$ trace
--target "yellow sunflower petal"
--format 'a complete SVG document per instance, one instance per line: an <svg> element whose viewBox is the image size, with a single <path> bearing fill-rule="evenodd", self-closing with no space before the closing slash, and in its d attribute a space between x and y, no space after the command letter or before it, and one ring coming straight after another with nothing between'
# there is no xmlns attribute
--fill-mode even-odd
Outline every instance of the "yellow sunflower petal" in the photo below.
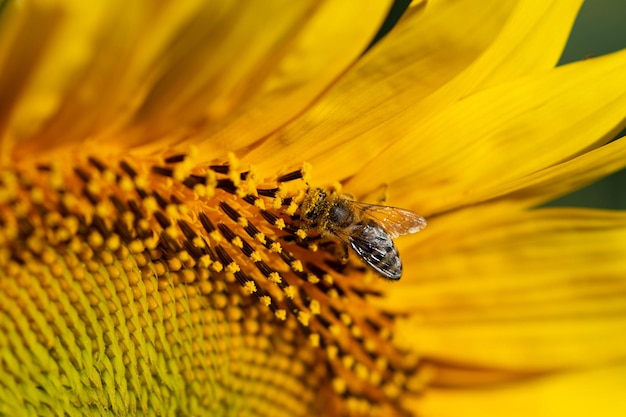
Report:
<svg viewBox="0 0 626 417"><path fill-rule="evenodd" d="M509 22L489 49L469 70L447 88L458 92L458 97L522 76L543 71L554 67L560 58L578 11L583 2L582 0L557 0L545 1L526 0L518 2Z"/></svg>
<svg viewBox="0 0 626 417"><path fill-rule="evenodd" d="M34 147L40 154L49 148L82 141L100 127L112 121L107 117L112 107L119 106L118 96L127 86L122 75L128 69L128 76L133 77L133 70L128 67L137 33L145 29L140 19L144 3L134 2L128 4L114 0L110 2L88 3L77 1L52 2L40 1L7 3L2 30L3 51L0 60L3 71L0 81L0 90L3 100L5 122L2 126L3 157L8 157L17 145L25 148ZM160 33L165 29L157 25L153 33ZM12 52L11 47L19 49L19 53Z"/></svg>
<svg viewBox="0 0 626 417"><path fill-rule="evenodd" d="M396 341L403 347L417 350L425 357L459 365L529 372L572 366L594 364L626 357L626 245L626 215L622 213L569 209L548 209L519 214L514 211L504 218L494 216L495 211L477 208L434 219L430 222L429 230L417 244L401 249L407 260L405 270L411 272L401 286L390 286L387 296L376 304L396 313L411 315L396 327Z"/></svg>
<svg viewBox="0 0 626 417"><path fill-rule="evenodd" d="M400 139L364 166L361 173L348 183L351 190L373 190L381 181L380 172L394 191L393 204L410 207L415 204L413 196L417 190L420 196L419 210L425 215L488 199L503 185L574 157L611 139L624 125L624 109L626 105L626 89L620 88L626 66L626 51L604 57L560 67L554 70L513 81L475 94L424 120L418 127L413 119L419 116L408 111L391 121Z"/></svg>
<svg viewBox="0 0 626 417"><path fill-rule="evenodd" d="M408 15L391 34L373 50L312 109L246 156L252 160L262 160L269 167L281 160L291 160L299 156L298 143L312 137L307 153L319 172L318 180L324 182L349 177L374 156L409 135L413 143L418 143L423 133L423 119L481 87L487 82L500 81L537 71L555 64L580 2L486 2L477 11L474 1L428 3L423 15ZM386 172L388 168L373 171L366 167L365 171L377 173ZM545 50L540 54L536 54L539 43ZM359 192L360 184L352 184L353 190ZM371 184L371 177L358 176Z"/></svg>
<svg viewBox="0 0 626 417"><path fill-rule="evenodd" d="M299 114L350 66L359 56L371 40L382 22L389 5L387 1L371 1L363 2L329 1L322 4L301 28L297 38L292 41L282 58L268 67L266 76L251 99L236 109L224 123L205 131L212 134L210 140L200 144L200 150L223 151L238 149L249 145L271 133Z"/></svg>
<svg viewBox="0 0 626 417"><path fill-rule="evenodd" d="M559 416L576 417L596 416L601 417L620 417L626 414L626 398L623 393L626 385L626 365L622 364L608 368L559 374L528 382L471 390L456 390L434 389L422 398L417 398L410 402L409 409L418 410L421 417L555 417Z"/></svg>
<svg viewBox="0 0 626 417"><path fill-rule="evenodd" d="M325 174L333 172L333 180L347 176L355 162L366 160L395 139L392 132L364 145L358 140L362 133L386 120L409 105L418 102L464 70L482 52L491 44L506 21L515 1L490 1L478 8L473 1L439 2L427 5L424 11L418 9L410 10L393 32L377 45L326 94L322 97L320 102L290 125L247 154L246 159L262 162L261 169L301 157L301 143L307 143L307 158L321 164L317 177L323 182L332 180ZM325 169L332 164L332 170Z"/></svg>
<svg viewBox="0 0 626 417"><path fill-rule="evenodd" d="M126 147L164 138L171 145L173 135L182 139L212 134L228 116L237 117L253 106L256 112L252 118L259 127L258 131L249 129L250 119L243 120L247 133L230 138L230 147L258 139L266 129L271 129L293 115L284 111L285 106L296 113L341 73L362 51L375 33L389 6L388 2L353 3L349 2L292 2L288 1L215 3L193 1L159 5L148 2L134 2L129 5L107 1L96 8L81 2L66 1L51 6L37 3L13 8L10 17L22 32L38 26L37 18L43 20L40 30L19 38L32 39L33 46L18 55L5 56L3 64L24 75L11 107L4 146L10 149L20 143L15 153L79 142L89 138L99 138L108 146ZM152 142L151 147L164 147L162 142ZM355 25L353 17L359 14Z"/></svg>
<svg viewBox="0 0 626 417"><path fill-rule="evenodd" d="M535 206L581 188L598 179L615 172L623 168L626 160L626 141L622 138L570 160L542 170L538 172L509 183L503 184L501 189L492 189L493 197L502 196L507 200L519 201L524 206Z"/></svg>

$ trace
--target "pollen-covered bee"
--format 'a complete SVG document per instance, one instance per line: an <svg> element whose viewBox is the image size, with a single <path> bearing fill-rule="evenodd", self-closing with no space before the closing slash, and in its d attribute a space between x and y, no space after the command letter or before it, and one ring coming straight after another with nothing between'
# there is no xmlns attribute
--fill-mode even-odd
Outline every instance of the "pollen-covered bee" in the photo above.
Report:
<svg viewBox="0 0 626 417"><path fill-rule="evenodd" d="M398 251L394 244L392 239L400 235L418 232L426 226L426 222L424 218L413 212L398 208L357 202L347 195L329 191L319 188L314 188L308 190L300 206L300 215L303 225L308 228L317 230L322 238L333 237L339 240L345 249L349 245L366 265L383 277L392 280L400 280L402 273L402 265Z"/></svg>

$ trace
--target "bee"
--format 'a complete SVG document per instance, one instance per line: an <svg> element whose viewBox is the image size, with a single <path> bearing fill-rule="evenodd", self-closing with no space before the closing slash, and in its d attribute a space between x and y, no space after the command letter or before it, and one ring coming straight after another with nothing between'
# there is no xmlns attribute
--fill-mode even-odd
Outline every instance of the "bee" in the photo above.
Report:
<svg viewBox="0 0 626 417"><path fill-rule="evenodd" d="M370 268L384 278L391 280L400 280L402 273L402 263L397 249L392 239L400 235L418 232L426 226L426 220L416 213L399 208L358 202L348 195L329 191L319 188L313 188L308 190L300 205L300 220L305 228L317 230L322 238L336 238L342 243L346 259L348 245L352 248L359 258Z"/></svg>

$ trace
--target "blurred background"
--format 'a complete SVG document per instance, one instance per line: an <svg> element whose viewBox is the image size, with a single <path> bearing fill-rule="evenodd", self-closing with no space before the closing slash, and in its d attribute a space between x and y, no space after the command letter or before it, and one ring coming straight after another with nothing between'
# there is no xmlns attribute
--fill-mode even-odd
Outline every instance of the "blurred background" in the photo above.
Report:
<svg viewBox="0 0 626 417"><path fill-rule="evenodd" d="M576 61L592 56L598 56L626 48L626 0L586 0L580 12L567 45L561 58L560 64ZM588 207L616 209L626 209L626 170L622 170L591 185L553 202L548 205ZM626 84L626 74L624 74L624 81ZM626 135L625 131L618 136ZM626 118L626 109L623 110Z"/></svg>

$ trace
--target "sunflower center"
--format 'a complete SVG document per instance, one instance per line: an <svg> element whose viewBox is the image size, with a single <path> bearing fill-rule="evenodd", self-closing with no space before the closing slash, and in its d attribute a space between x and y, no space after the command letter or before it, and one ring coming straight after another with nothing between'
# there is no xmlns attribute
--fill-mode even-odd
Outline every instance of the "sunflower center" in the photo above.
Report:
<svg viewBox="0 0 626 417"><path fill-rule="evenodd" d="M73 404L127 407L97 394L102 386L124 391L125 398L146 390L143 385L156 386L173 372L157 368L158 358L170 359L185 381L182 387L163 387L159 402L180 394L178 407L193 414L196 407L222 407L230 410L234 405L227 398L244 397L253 415L299 415L316 408L339 407L332 399L342 398L341 407L368 414L400 409L397 396L411 385L408 375L416 376L417 359L397 350L389 341L394 316L368 306L368 298L379 296L388 284L366 272L361 264L344 260L336 243L303 219L309 178L307 166L266 179L258 179L253 169L240 169L237 160L198 166L189 155L178 154L155 158L127 158L112 164L91 156L65 163L25 166L1 172L0 209L2 216L0 266L9 278L2 281L2 297L13 298L0 303L7 334L18 333L25 347L44 346L54 360L67 360L75 371L62 371L65 379L77 378L84 389ZM113 368L121 366L111 357L121 359L122 368L98 378L98 383L84 381L86 364L82 349L88 349L90 357L110 358ZM220 387L208 396L202 383ZM119 382L119 372L130 382ZM136 409L151 407L137 403ZM34 341L24 336L32 333Z"/></svg>

